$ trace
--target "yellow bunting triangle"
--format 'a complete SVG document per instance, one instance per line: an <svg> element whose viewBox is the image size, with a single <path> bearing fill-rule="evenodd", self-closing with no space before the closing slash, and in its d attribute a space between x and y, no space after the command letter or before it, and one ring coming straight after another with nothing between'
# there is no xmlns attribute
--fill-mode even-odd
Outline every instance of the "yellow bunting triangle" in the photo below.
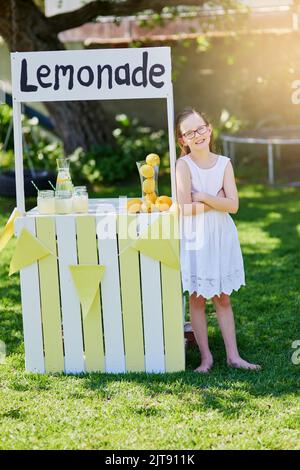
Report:
<svg viewBox="0 0 300 470"><path fill-rule="evenodd" d="M180 263L176 248L176 244L173 240L173 235L171 231L169 238L162 236L165 232L162 225L161 217L158 217L140 236L137 240L133 240L130 247L141 252L145 255L157 260L175 269L180 269Z"/></svg>
<svg viewBox="0 0 300 470"><path fill-rule="evenodd" d="M10 267L9 275L11 275L23 268L49 255L53 255L53 253L46 247L34 236L25 228L22 228L19 238L18 238L16 247L11 260Z"/></svg>
<svg viewBox="0 0 300 470"><path fill-rule="evenodd" d="M79 298L81 303L82 307L83 318L85 318L91 308L97 293L99 286L104 274L105 270L105 266L97 265L70 265L69 267L76 289Z"/></svg>
<svg viewBox="0 0 300 470"><path fill-rule="evenodd" d="M4 249L12 237L14 233L14 222L17 217L21 217L23 215L17 210L19 209L15 208L14 209L9 218L5 226L0 235L0 252Z"/></svg>

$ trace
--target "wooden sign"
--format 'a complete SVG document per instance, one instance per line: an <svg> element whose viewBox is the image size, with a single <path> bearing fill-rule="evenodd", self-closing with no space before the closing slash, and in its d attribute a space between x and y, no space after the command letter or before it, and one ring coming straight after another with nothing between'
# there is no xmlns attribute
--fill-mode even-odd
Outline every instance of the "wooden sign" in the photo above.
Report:
<svg viewBox="0 0 300 470"><path fill-rule="evenodd" d="M125 55L124 49L110 49L42 52L35 52L15 53L11 54L13 96L16 101L48 101L126 99L149 98L166 98L170 92L171 78L171 67L170 48L166 47L158 48L128 48Z"/></svg>

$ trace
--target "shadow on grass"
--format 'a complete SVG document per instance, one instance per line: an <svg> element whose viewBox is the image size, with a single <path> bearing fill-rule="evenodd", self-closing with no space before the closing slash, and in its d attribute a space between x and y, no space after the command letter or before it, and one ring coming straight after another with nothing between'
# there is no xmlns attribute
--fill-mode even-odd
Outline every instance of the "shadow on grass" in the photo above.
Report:
<svg viewBox="0 0 300 470"><path fill-rule="evenodd" d="M183 401L192 399L191 407L198 403L202 408L216 410L223 414L227 418L234 417L242 411L246 404L254 398L263 397L271 397L297 396L297 385L299 376L288 366L283 373L276 374L276 371L270 369L258 372L254 371L237 371L216 365L213 371L208 374L193 373L191 369L181 373L165 374L160 375L154 374L135 374L129 373L125 375L91 374L80 378L85 389L91 390L103 400L111 400L114 396L114 387L116 383L124 382L129 385L134 384L139 386L142 395L151 398L160 398L171 395ZM189 353L188 362L194 362ZM255 404L250 406L255 412ZM146 413L150 412L147 405Z"/></svg>

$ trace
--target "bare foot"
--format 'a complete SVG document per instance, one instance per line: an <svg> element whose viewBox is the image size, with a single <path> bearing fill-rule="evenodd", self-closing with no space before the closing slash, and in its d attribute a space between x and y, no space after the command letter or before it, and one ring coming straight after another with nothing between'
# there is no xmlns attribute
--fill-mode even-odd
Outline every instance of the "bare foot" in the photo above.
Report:
<svg viewBox="0 0 300 470"><path fill-rule="evenodd" d="M194 368L194 372L203 373L207 373L211 369L213 365L213 361L212 357L207 359L201 361L201 362L200 366L195 369Z"/></svg>
<svg viewBox="0 0 300 470"><path fill-rule="evenodd" d="M261 366L259 365L250 363L244 360L240 357L238 357L227 361L228 366L233 368L244 369L260 370L261 368Z"/></svg>

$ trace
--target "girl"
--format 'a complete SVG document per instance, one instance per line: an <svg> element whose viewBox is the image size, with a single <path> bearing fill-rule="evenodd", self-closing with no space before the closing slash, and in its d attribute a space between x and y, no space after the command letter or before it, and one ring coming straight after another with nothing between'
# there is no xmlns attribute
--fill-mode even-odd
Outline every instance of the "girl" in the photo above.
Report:
<svg viewBox="0 0 300 470"><path fill-rule="evenodd" d="M192 222L194 232L199 235L199 231L195 230L195 220L202 220L202 240L196 249L189 249L185 234L181 238L181 267L183 291L188 291L190 295L189 300L191 321L196 340L201 354L201 363L195 372L208 372L213 364L213 359L208 343L207 327L205 311L206 300L212 298L225 345L228 365L236 368L257 369L261 367L247 362L240 357L237 347L234 320L230 299L230 295L233 290L238 290L245 282L243 260L236 227L229 213L237 213L239 205L238 195L232 165L229 158L212 152L212 127L203 113L198 112L192 108L188 108L177 116L176 125L176 134L182 153L176 164L177 198L181 215L180 219L185 224L188 220Z"/></svg>

